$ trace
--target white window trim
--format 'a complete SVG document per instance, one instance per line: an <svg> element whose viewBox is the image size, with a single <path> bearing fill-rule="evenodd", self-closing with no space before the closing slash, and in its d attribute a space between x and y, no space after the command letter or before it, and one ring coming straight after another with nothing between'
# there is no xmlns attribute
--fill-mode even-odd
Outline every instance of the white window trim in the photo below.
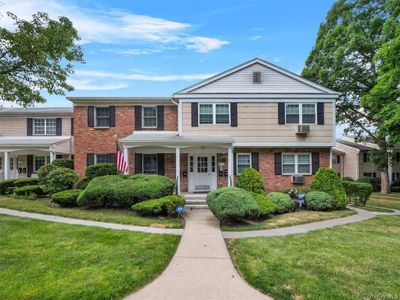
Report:
<svg viewBox="0 0 400 300"><path fill-rule="evenodd" d="M158 128L158 110L157 106L152 106L148 105L146 106L142 106L142 117L141 115L142 119L142 128ZM155 115L156 121L156 125L154 126L144 126L144 108L147 107L156 108L156 117Z"/></svg>
<svg viewBox="0 0 400 300"><path fill-rule="evenodd" d="M142 173L147 174L158 174L158 155L153 153L144 153L146 154L142 154ZM144 156L147 155L155 155L156 159L156 164L157 168L156 173L145 173L144 162Z"/></svg>
<svg viewBox="0 0 400 300"><path fill-rule="evenodd" d="M230 103L198 103L198 124L202 126L213 125L221 126L226 126L231 124L231 108ZM229 121L228 123L218 124L216 122L216 105L221 105L228 105L228 109ZM200 121L200 114L201 116L200 110L200 106L202 105L212 105L212 109L213 123L202 124Z"/></svg>
<svg viewBox="0 0 400 300"><path fill-rule="evenodd" d="M317 124L318 120L317 119L317 104L315 103L311 103L303 102L301 103L285 103L285 124L294 125L298 124L299 125L303 125L303 116L302 109L303 111L303 105L309 105L307 104L314 105L314 111L315 119L314 123L305 123L304 125L313 125ZM287 123L287 106L289 105L298 105L299 107L299 123Z"/></svg>
<svg viewBox="0 0 400 300"><path fill-rule="evenodd" d="M238 165L239 160L238 159L238 155L249 155L250 159L249 161L250 161L249 169L250 168L252 167L252 157L251 153L238 153L234 154L236 155L236 164L235 166L236 170L236 174L239 175L241 174L238 171L238 166L239 164Z"/></svg>
<svg viewBox="0 0 400 300"><path fill-rule="evenodd" d="M32 125L32 135L37 136L47 136L47 135L51 136L55 136L57 133L57 118L33 118ZM44 132L43 134L39 134L35 132L35 120L44 120ZM48 134L47 131L47 120L55 120L56 128L56 130L54 134Z"/></svg>
<svg viewBox="0 0 400 300"><path fill-rule="evenodd" d="M110 126L97 126L97 108L108 108L109 110L109 106L96 106L94 110L94 118L95 128L110 128ZM110 122L110 117L109 120Z"/></svg>
<svg viewBox="0 0 400 300"><path fill-rule="evenodd" d="M311 153L282 153L281 158L281 171L282 175L312 175L312 157ZM299 173L298 170L298 155L309 155L310 159L310 172L308 173ZM285 173L283 170L284 163L283 158L284 155L294 155L294 159L295 171L294 173Z"/></svg>

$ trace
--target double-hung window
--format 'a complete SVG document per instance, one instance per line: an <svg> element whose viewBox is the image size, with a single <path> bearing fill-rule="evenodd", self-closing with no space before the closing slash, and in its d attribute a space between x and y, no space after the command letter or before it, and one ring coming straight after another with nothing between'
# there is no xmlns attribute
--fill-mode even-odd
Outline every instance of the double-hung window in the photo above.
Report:
<svg viewBox="0 0 400 300"><path fill-rule="evenodd" d="M107 154L96 154L96 164L105 163L111 163L111 155Z"/></svg>
<svg viewBox="0 0 400 300"><path fill-rule="evenodd" d="M56 119L54 118L35 118L37 119L33 119L33 134L36 135L55 135L56 133Z"/></svg>
<svg viewBox="0 0 400 300"><path fill-rule="evenodd" d="M293 174L311 174L311 154L309 153L286 153L282 154L282 174L286 175Z"/></svg>
<svg viewBox="0 0 400 300"><path fill-rule="evenodd" d="M236 168L237 174L240 174L244 169L252 167L251 166L251 154L249 153L237 153L236 156Z"/></svg>
<svg viewBox="0 0 400 300"><path fill-rule="evenodd" d="M303 104L287 103L286 106L286 123L289 124L315 124L316 120L316 105L312 103L310 104Z"/></svg>
<svg viewBox="0 0 400 300"><path fill-rule="evenodd" d="M142 106L143 125L144 128L156 128L157 126L157 108L156 106L148 107L144 106L143 108Z"/></svg>
<svg viewBox="0 0 400 300"><path fill-rule="evenodd" d="M110 123L110 114L109 107L96 107L96 127L109 127Z"/></svg>
<svg viewBox="0 0 400 300"><path fill-rule="evenodd" d="M202 103L204 104L199 104L199 124L230 124L230 105L229 103L223 104L208 104Z"/></svg>
<svg viewBox="0 0 400 300"><path fill-rule="evenodd" d="M158 166L157 155L155 154L143 154L143 173L150 174L158 174Z"/></svg>

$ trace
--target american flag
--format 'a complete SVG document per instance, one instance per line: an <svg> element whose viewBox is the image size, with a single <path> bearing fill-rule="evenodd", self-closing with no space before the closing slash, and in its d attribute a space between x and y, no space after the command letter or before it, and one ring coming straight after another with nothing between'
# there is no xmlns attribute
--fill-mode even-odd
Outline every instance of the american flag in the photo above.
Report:
<svg viewBox="0 0 400 300"><path fill-rule="evenodd" d="M126 173L128 172L128 168L127 163L124 156L123 150L117 142L116 144L116 154L117 166L117 170L121 172Z"/></svg>

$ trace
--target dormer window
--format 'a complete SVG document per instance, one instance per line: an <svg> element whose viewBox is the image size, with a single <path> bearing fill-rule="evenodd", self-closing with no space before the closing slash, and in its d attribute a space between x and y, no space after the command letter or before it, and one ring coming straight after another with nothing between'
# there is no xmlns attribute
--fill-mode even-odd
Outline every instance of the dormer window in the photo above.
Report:
<svg viewBox="0 0 400 300"><path fill-rule="evenodd" d="M261 72L253 72L253 84L261 84Z"/></svg>

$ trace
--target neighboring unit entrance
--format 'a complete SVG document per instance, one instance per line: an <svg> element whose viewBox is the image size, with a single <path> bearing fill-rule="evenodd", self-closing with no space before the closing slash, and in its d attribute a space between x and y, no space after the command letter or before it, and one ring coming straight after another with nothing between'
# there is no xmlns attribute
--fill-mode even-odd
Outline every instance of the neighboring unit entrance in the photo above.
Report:
<svg viewBox="0 0 400 300"><path fill-rule="evenodd" d="M216 189L216 155L202 155L189 155L189 192L207 192Z"/></svg>

